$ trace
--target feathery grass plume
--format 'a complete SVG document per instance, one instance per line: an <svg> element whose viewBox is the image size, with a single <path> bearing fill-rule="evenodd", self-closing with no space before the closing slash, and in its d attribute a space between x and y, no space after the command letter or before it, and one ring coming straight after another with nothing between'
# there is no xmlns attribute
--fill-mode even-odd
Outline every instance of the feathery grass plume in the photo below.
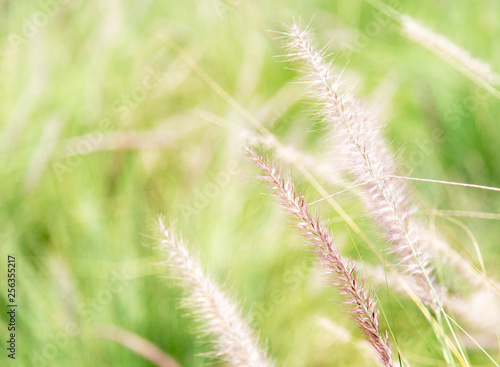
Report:
<svg viewBox="0 0 500 367"><path fill-rule="evenodd" d="M227 362L232 366L247 367L273 366L273 364L258 346L257 340L248 324L241 316L239 308L219 287L202 269L198 261L192 258L182 240L178 238L172 229L166 229L160 218L159 223L162 236L161 244L158 248L161 252L166 254L166 263L175 274L185 294L183 301L183 307L192 310L204 327L203 331L214 338L215 353L217 357Z"/></svg>
<svg viewBox="0 0 500 367"><path fill-rule="evenodd" d="M470 77L477 78L481 81L488 84L499 84L500 78L492 69L490 65L478 59L472 57L468 51L460 47L445 37L432 31L407 15L402 15L400 19L403 34L411 40L426 48L437 55L445 61L451 64L460 71L467 74Z"/></svg>
<svg viewBox="0 0 500 367"><path fill-rule="evenodd" d="M429 296L422 300L433 309L437 309L437 296L432 284L433 278L430 262L431 253L426 246L425 233L420 223L414 216L415 209L411 205L408 198L408 190L403 181L388 176L398 176L398 170L393 156L389 151L381 131L381 125L374 119L373 115L360 104L343 84L341 76L317 49L308 30L304 30L294 23L285 35L288 57L293 60L300 60L305 65L308 84L322 109L320 113L329 126L333 136L337 142L344 166L349 169L364 193L364 198L373 218L383 230L386 238L392 245L392 251L399 259L400 264L407 274L417 277L419 285L424 288Z"/></svg>
<svg viewBox="0 0 500 367"><path fill-rule="evenodd" d="M317 256L321 262L326 273L333 276L333 283L346 298L345 303L353 308L349 309L354 315L356 323L364 332L374 351L380 364L387 367L394 366L392 359L392 352L389 345L387 331L383 335L380 329L378 316L379 312L372 291L364 284L356 278L354 263L342 259L335 244L326 227L317 219L313 219L309 213L307 200L297 192L293 184L283 179L280 172L252 150L248 148L251 160L266 174L261 178L270 184L274 193L281 201L282 206L297 219L297 225L311 246L315 247Z"/></svg>

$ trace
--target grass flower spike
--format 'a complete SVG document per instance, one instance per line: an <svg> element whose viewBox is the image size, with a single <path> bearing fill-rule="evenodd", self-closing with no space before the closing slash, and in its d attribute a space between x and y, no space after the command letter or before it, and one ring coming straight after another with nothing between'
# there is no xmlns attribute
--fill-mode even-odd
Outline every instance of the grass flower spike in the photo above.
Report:
<svg viewBox="0 0 500 367"><path fill-rule="evenodd" d="M309 212L307 202L295 189L293 184L283 179L279 171L266 162L252 150L248 149L253 162L266 174L261 178L270 184L274 193L280 200L283 207L297 219L297 225L306 239L316 250L316 254L321 262L326 273L333 276L333 283L346 298L345 303L351 306L350 310L355 316L356 324L362 329L376 354L378 360L382 366L394 366L392 359L392 353L389 346L387 332L383 335L380 329L377 305L372 293L363 283L356 278L354 263L344 260L339 253L335 244L326 227L318 220L312 218Z"/></svg>
<svg viewBox="0 0 500 367"><path fill-rule="evenodd" d="M207 276L197 261L192 258L182 240L178 238L171 229L166 229L164 225L160 219L160 228L162 236L160 251L166 254L167 259L166 263L171 269L177 278L179 283L186 295L183 301L183 306L193 312L204 326L204 332L214 338L215 353L217 357L222 359L232 366L245 367L265 367L274 365L268 359L266 355L258 346L257 340L247 322L241 317L239 307L230 300L214 281Z"/></svg>
<svg viewBox="0 0 500 367"><path fill-rule="evenodd" d="M460 71L473 78L476 78L482 82L488 84L499 84L500 78L492 69L490 65L478 59L472 57L468 51L460 47L445 37L432 31L407 15L403 15L401 18L402 33L411 40L429 50L448 62Z"/></svg>
<svg viewBox="0 0 500 367"><path fill-rule="evenodd" d="M373 218L384 232L386 239L391 245L391 251L398 257L401 267L406 273L419 279L418 285L426 290L428 298L423 301L435 309L436 297L432 284L433 277L430 265L430 252L426 246L425 231L413 214L415 210L411 205L408 198L408 189L402 180L388 176L398 176L398 170L394 158L388 149L381 131L381 126L370 113L354 97L350 90L344 86L341 77L314 44L308 31L294 24L286 35L286 45L291 59L298 59L304 64L307 83L321 107L321 115L329 126L332 136L336 140L344 167L350 170L358 185L363 188L365 202Z"/></svg>

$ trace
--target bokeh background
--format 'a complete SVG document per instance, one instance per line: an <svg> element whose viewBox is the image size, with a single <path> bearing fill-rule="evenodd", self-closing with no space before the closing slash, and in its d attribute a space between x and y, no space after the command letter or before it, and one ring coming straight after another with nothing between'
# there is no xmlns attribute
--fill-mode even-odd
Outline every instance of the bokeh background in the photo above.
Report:
<svg viewBox="0 0 500 367"><path fill-rule="evenodd" d="M208 356L208 339L198 337L197 322L177 305L181 294L165 269L154 265L162 258L153 250L158 241L157 217L160 213L181 232L208 271L239 301L278 366L373 366L373 360L363 351L362 336L350 323L336 291L326 286L310 252L257 178L258 170L245 159L244 144L254 143L278 157L285 168L313 202L321 196L286 160L300 152L315 176L332 194L350 185L335 163L334 148L292 64L283 61L279 32L294 19L311 24L319 43L326 46L347 79L356 85L356 92L386 125L386 137L399 157L404 173L415 177L500 186L500 101L433 54L406 38L377 1L248 1L238 0L168 1L18 1L0 1L0 113L2 128L0 136L0 217L2 308L6 303L6 254L15 254L18 267L17 361L8 360L2 346L1 365L36 366L153 366L150 362L116 342L101 337L102 325L114 325L147 339L185 366L220 365ZM473 245L477 241L489 277L500 278L499 216L486 219L443 215L432 210L500 213L500 195L494 192L418 182L411 185L429 226L446 234L455 250L479 270L480 262ZM451 39L500 71L500 3L492 0L474 1L392 1L392 7ZM378 283L379 301L406 357L415 366L445 366L433 332L415 304ZM328 204L321 202L313 207L328 222L345 256L352 256L372 267L384 265ZM387 247L355 192L346 192L335 198L384 254ZM468 306L474 291L464 285L462 278L444 265L438 267L439 280ZM285 152L271 152L270 144L240 112L244 108L288 148ZM497 338L482 335L478 324L463 323L496 359L499 355ZM493 362L463 338L472 366L489 366ZM7 335L6 317L2 310L0 327L3 342ZM481 316L477 308L469 307L468 312Z"/></svg>

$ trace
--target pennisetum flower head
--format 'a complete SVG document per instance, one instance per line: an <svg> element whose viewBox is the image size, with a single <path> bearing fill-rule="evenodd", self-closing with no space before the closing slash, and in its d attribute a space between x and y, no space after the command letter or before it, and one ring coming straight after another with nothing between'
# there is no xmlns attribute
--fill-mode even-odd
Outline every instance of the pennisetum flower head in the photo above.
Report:
<svg viewBox="0 0 500 367"><path fill-rule="evenodd" d="M303 67L307 85L311 93L320 105L320 115L329 127L330 134L335 141L344 167L349 170L356 182L362 189L365 203L373 219L378 223L391 247L390 251L397 256L400 266L407 274L418 277L419 285L427 290L428 305L435 309L437 301L434 289L432 270L430 263L431 253L423 226L414 214L415 210L408 197L409 190L404 181L400 181L396 162L382 134L382 127L375 117L354 96L350 88L345 86L341 75L316 46L309 31L294 23L285 34L285 45L289 58L299 61Z"/></svg>
<svg viewBox="0 0 500 367"><path fill-rule="evenodd" d="M175 233L173 229L167 229L160 218L159 225L162 236L161 243L158 250L165 255L165 263L175 276L184 293L182 305L194 313L203 326L203 331L212 337L216 356L224 360L232 366L247 367L267 367L273 365L264 352L259 348L256 337L246 321L240 314L240 309L226 294L202 269L200 265L190 254L184 243Z"/></svg>
<svg viewBox="0 0 500 367"><path fill-rule="evenodd" d="M324 270L340 293L345 296L345 302L349 307L349 311L354 315L354 319L358 327L364 331L365 336L370 343L377 357L378 362L385 367L394 366L392 359L392 352L389 345L387 332L383 334L380 329L377 305L371 289L362 282L358 280L354 271L355 267L353 262L343 259L339 253L337 247L326 226L310 215L307 201L304 196L297 192L292 182L284 179L279 170L255 153L252 149L248 148L250 159L265 173L261 178L270 185L275 196L279 198L282 207L296 219L296 224L302 234L311 246L315 248L316 255Z"/></svg>

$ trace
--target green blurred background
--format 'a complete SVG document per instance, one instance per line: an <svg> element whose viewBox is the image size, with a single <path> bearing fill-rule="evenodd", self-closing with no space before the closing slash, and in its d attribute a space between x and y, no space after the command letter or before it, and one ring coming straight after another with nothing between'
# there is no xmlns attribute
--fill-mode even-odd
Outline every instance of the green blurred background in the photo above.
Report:
<svg viewBox="0 0 500 367"><path fill-rule="evenodd" d="M349 184L337 170L331 142L298 78L299 74L279 56L283 54L277 32L294 19L311 24L320 45L326 45L348 80L357 83L357 92L387 125L385 134L395 151L399 151L406 175L500 187L500 146L498 117L500 102L433 54L402 36L396 23L366 1L249 1L235 0L165 1L15 1L0 1L0 114L1 118L0 175L1 302L2 365L46 366L151 366L149 362L120 345L98 337L98 325L115 325L148 339L185 366L213 364L207 339L197 337L197 323L177 306L180 294L166 270L154 266L161 258L153 251L158 239L157 217L160 213L181 232L208 271L237 298L279 366L372 366L359 344L363 336L350 323L336 291L325 285L310 253L256 177L259 172L245 158L243 145L250 140L266 145L249 122L189 66L189 61L168 45L173 39L205 73L285 144L313 157L319 170L313 171L328 190L334 193ZM490 0L474 1L396 1L393 6L456 42L500 72L500 2ZM379 285L379 300L403 351L413 366L444 366L439 347L426 320L412 302ZM500 213L499 193L418 182L414 186L424 209L458 210ZM500 278L499 221L457 218L476 236L489 276ZM7 335L5 314L7 253L17 256L18 336L16 361L8 360L4 346ZM374 266L382 264L326 203L314 207L329 224L344 253ZM356 195L349 191L335 198L382 251L387 248ZM472 265L479 267L472 241L461 226L423 210L424 217L460 240L452 244ZM466 297L471 292L457 275L443 271L443 283L453 292ZM321 197L291 166L289 171L312 201ZM468 351L472 366L492 365L484 355L471 346ZM348 339L325 325L325 318L353 333ZM498 358L498 343L487 350ZM436 132L445 134L442 141L431 140Z"/></svg>

